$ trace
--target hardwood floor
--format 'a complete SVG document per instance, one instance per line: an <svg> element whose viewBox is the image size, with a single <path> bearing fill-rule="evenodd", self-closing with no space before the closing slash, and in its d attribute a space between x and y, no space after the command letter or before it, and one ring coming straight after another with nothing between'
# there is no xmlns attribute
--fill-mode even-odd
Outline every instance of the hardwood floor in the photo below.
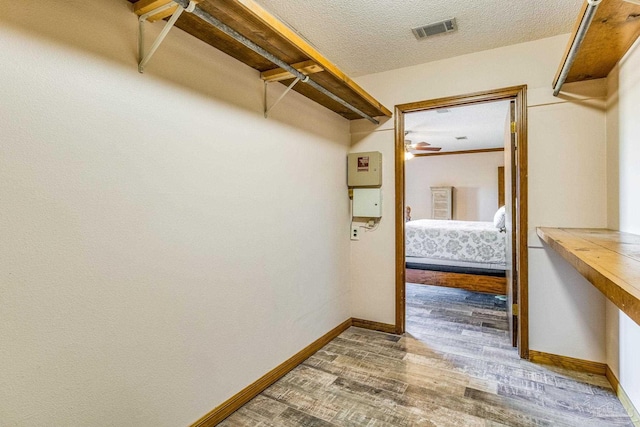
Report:
<svg viewBox="0 0 640 427"><path fill-rule="evenodd" d="M225 427L248 426L270 427L305 426L315 427L338 426L633 426L604 376L574 372L521 360L509 343L504 303L490 295L455 289L407 284L407 333L403 337L352 327L220 424Z"/></svg>

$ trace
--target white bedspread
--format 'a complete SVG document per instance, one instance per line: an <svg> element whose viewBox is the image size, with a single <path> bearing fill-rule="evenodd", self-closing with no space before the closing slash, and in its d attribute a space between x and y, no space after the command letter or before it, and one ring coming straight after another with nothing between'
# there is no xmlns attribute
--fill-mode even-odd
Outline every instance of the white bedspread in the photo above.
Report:
<svg viewBox="0 0 640 427"><path fill-rule="evenodd" d="M435 258L440 259L487 263L498 263L504 265L506 261L505 233L501 233L499 229L495 228L492 222L432 220L417 220L405 223L405 232L406 256Z"/></svg>

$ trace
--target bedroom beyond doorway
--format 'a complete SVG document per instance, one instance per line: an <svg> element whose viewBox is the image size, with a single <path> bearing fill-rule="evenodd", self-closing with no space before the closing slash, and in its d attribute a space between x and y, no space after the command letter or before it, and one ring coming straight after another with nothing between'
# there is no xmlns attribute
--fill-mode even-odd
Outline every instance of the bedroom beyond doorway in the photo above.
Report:
<svg viewBox="0 0 640 427"><path fill-rule="evenodd" d="M397 274L396 323L405 326L405 282L449 288L459 288L488 295L505 308L512 344L518 347L521 357L527 358L528 348L526 310L519 310L521 299L526 297L526 284L518 270L526 269L526 260L519 249L526 240L526 209L518 209L517 204L526 203L526 162L526 151L516 149L526 145L526 111L524 107L525 86L477 94L401 105L396 107L396 174L397 214L396 233Z"/></svg>

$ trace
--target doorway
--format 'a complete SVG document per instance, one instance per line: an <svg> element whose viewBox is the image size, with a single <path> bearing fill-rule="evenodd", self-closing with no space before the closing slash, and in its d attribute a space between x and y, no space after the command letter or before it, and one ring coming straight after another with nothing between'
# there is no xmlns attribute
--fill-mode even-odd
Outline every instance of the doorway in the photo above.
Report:
<svg viewBox="0 0 640 427"><path fill-rule="evenodd" d="M528 276L527 243L527 133L526 86L513 87L477 93L399 105L395 107L395 178L396 201L395 205L396 229L396 333L404 333L406 326L406 299L405 216L406 212L405 187L405 157L406 149L405 114L433 110L438 111L456 107L477 105L497 101L507 101L511 104L510 112L509 135L505 135L505 158L504 171L506 196L507 200L506 221L511 238L507 238L507 246L510 250L507 256L507 314L512 331L513 341L521 358L528 359L528 295L527 280Z"/></svg>

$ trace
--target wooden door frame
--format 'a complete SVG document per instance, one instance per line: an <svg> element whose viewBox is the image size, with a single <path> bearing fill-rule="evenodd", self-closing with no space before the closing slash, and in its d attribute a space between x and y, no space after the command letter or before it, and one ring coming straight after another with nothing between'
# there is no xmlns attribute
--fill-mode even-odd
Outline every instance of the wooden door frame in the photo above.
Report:
<svg viewBox="0 0 640 427"><path fill-rule="evenodd" d="M405 235L404 224L405 187L404 142L404 114L423 110L445 108L504 100L515 101L517 142L516 159L519 166L515 172L519 198L516 203L518 215L514 220L518 224L516 236L517 241L518 261L514 267L520 282L517 302L519 309L518 336L518 350L521 358L529 359L528 294L528 183L527 118L527 86L523 85L475 93L397 105L395 107L395 193L396 273L396 333L401 334L405 332Z"/></svg>

